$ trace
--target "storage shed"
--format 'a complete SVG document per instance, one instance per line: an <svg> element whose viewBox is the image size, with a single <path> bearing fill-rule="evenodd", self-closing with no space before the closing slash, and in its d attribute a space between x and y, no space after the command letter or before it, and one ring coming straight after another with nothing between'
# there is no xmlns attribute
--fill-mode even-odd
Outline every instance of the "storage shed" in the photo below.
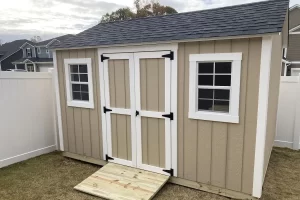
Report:
<svg viewBox="0 0 300 200"><path fill-rule="evenodd" d="M54 67L55 65L60 148L66 156L102 165L111 162L172 176L170 182L231 197L248 199L261 197L264 178L267 168L276 130L276 117L282 54L282 49L286 47L288 29L287 22L289 0L271 0L261 2L207 10L105 23L101 23L53 47Z"/></svg>

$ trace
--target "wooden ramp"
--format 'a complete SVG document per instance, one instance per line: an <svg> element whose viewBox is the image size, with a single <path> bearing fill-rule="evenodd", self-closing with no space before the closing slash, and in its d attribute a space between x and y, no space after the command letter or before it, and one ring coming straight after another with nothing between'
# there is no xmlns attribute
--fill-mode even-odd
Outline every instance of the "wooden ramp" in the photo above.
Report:
<svg viewBox="0 0 300 200"><path fill-rule="evenodd" d="M114 200L147 200L152 198L162 187L166 183L169 178L169 176L164 175L151 172L130 167L120 165L112 163L109 163L86 179L75 187L73 187L77 190L93 195L103 198Z"/></svg>

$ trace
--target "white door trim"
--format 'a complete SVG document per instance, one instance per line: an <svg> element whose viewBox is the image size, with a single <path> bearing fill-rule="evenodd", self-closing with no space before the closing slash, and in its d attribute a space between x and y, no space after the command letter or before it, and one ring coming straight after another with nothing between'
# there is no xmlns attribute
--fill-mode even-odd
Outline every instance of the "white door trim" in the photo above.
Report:
<svg viewBox="0 0 300 200"><path fill-rule="evenodd" d="M107 149L103 151L104 153L104 159L106 155L113 158L113 160L109 160L109 162L117 163L119 164L136 167L136 138L135 133L136 135L135 126L136 128L135 121L135 103L134 94L134 76L133 53L121 53L119 54L100 54L100 63L103 76L102 84L104 85L104 92L102 92L104 96L104 100L105 104L102 104L102 110L105 105L105 107L112 110L111 112L107 112L106 114L102 111L106 120L105 129L105 133L103 130L103 137L105 134L105 140L102 140L107 144L102 145ZM108 66L108 60L101 61L101 55L108 57L113 60L117 60L124 59L129 61L129 68L130 90L130 109L122 108L111 108L110 103L109 79ZM113 157L112 154L112 148L111 125L111 114L127 115L131 116L131 130L132 160L130 161Z"/></svg>
<svg viewBox="0 0 300 200"><path fill-rule="evenodd" d="M137 116L136 120L137 142L137 167L145 170L154 171L160 173L170 175L162 171L165 169L172 169L171 162L171 120L167 118L161 117L163 116L159 114L170 114L171 110L171 72L170 67L171 69L171 63L169 58L165 58L165 113L160 112L156 112L146 111L141 110L140 89L140 59L158 58L162 58L163 55L171 53L168 51L161 51L159 52L144 52L134 53L135 79L135 86L136 104L136 108L143 116L147 117L164 118L165 120L165 168L161 168L148 165L142 163L142 149L141 126L141 115Z"/></svg>

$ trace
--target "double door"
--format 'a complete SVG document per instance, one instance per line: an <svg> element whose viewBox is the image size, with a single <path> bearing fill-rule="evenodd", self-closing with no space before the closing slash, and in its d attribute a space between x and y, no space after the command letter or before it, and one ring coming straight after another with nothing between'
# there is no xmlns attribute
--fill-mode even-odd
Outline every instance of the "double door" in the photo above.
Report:
<svg viewBox="0 0 300 200"><path fill-rule="evenodd" d="M101 55L102 69L99 73L103 72L104 94L103 111L105 115L105 125L106 127L104 140L105 156L107 161L138 168L164 174L172 174L171 163L171 123L174 115L171 111L171 62L173 53L169 51L161 51L157 52L116 53Z"/></svg>

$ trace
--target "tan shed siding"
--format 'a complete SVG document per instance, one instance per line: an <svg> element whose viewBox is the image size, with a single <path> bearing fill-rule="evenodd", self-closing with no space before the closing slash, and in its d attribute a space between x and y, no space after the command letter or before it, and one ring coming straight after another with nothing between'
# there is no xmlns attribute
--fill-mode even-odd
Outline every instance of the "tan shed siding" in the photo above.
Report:
<svg viewBox="0 0 300 200"><path fill-rule="evenodd" d="M296 8L289 12L290 13L289 16L290 17L289 22L289 29L291 29L299 25L300 25L300 9L298 8Z"/></svg>
<svg viewBox="0 0 300 200"><path fill-rule="evenodd" d="M253 174L257 111L258 97L258 82L260 67L261 37L260 38L246 39L200 42L180 43L178 51L178 145L178 176L182 178L246 193L251 194L252 192ZM214 122L198 120L193 120L188 118L189 96L189 54L206 53L224 53L227 52L242 52L243 56L241 77L240 118L240 124L235 124Z"/></svg>
<svg viewBox="0 0 300 200"><path fill-rule="evenodd" d="M100 98L99 77L98 79L99 71L99 67L97 55L97 49L87 49L85 50L71 50L57 51L57 61L60 96L61 109L62 117L63 135L65 151L98 159L102 159L102 140L101 125L100 102ZM91 58L92 62L93 91L94 93L94 101L95 109L78 108L72 107L67 106L66 93L65 73L64 64L64 60L69 58Z"/></svg>
<svg viewBox="0 0 300 200"><path fill-rule="evenodd" d="M288 25L289 23L288 12L287 12L285 20L282 31L282 39L283 47L286 48L288 47L288 41L289 33L289 29Z"/></svg>
<svg viewBox="0 0 300 200"><path fill-rule="evenodd" d="M282 46L282 41L280 36L274 36L273 41L272 47L271 66L270 76L269 89L268 107L267 122L267 129L265 149L264 164L264 172L265 174L268 166L268 165L274 142L276 133L276 127L277 113L278 103L279 89L280 83L281 61L281 56L280 58Z"/></svg>

